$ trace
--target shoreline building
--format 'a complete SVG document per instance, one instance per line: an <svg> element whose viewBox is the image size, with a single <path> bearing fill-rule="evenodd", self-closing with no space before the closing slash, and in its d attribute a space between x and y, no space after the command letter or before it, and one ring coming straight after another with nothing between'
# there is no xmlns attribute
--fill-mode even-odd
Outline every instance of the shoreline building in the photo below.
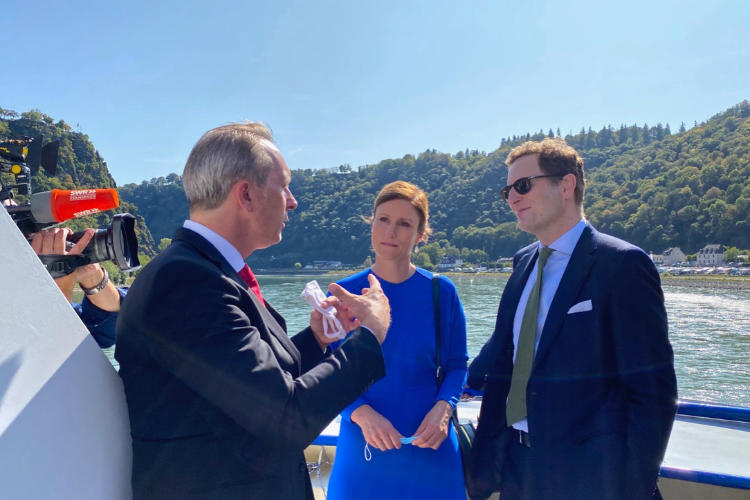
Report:
<svg viewBox="0 0 750 500"><path fill-rule="evenodd" d="M438 265L438 269L442 271L451 270L461 266L463 264L463 260L459 257L452 255L445 255L441 260Z"/></svg>
<svg viewBox="0 0 750 500"><path fill-rule="evenodd" d="M658 265L669 266L673 266L682 263L686 262L686 256L679 247L673 247L667 249L661 254L651 254L652 261Z"/></svg>
<svg viewBox="0 0 750 500"><path fill-rule="evenodd" d="M724 253L725 249L723 245L719 244L709 244L699 250L696 256L698 266L705 267L712 267L724 265Z"/></svg>

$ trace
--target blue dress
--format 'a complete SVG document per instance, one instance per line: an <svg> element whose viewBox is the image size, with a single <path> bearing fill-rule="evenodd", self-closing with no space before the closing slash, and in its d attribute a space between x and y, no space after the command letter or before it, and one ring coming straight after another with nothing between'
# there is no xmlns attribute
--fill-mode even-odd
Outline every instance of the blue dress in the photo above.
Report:
<svg viewBox="0 0 750 500"><path fill-rule="evenodd" d="M439 388L436 379L435 329L431 272L419 269L405 282L395 284L379 279L391 306L392 323L382 347L386 366L386 376L374 384L359 398L343 411L335 459L328 487L327 500L373 499L464 500L466 496L460 454L455 433L451 426L447 437L437 451L405 444L398 450L380 451L370 445L371 460L365 460L365 441L359 426L351 421L351 413L361 405L368 404L390 421L403 436L412 437L425 416L438 400L447 400L453 407L458 402L466 376L467 354L465 316L454 284L444 276L439 277L441 325L441 360L446 373L443 383ZM368 287L367 275L373 271L369 269L338 282L341 286L353 293L361 293L362 288Z"/></svg>

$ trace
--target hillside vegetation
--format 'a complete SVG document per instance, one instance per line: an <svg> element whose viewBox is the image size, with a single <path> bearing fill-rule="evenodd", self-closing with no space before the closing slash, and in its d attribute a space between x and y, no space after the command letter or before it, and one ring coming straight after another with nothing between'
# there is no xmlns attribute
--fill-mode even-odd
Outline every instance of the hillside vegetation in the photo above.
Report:
<svg viewBox="0 0 750 500"><path fill-rule="evenodd" d="M598 131L584 130L564 138L584 156L588 186L585 203L586 217L600 230L631 241L648 251L660 252L670 246L679 246L687 253L693 253L709 242L750 249L750 104L746 100L703 123L671 133L670 125L605 127ZM533 240L531 236L517 230L514 216L498 193L506 181L505 157L512 148L526 140L536 140L560 134L551 130L502 139L497 150L487 153L470 149L451 154L431 150L356 168L346 165L324 170L293 170L292 189L300 207L291 214L281 244L253 254L252 264L259 267L289 267L317 260L339 260L349 264L361 264L370 254L369 226L360 217L369 215L375 195L385 183L400 179L415 182L429 193L431 222L436 233L416 258L421 265L435 264L444 254L459 254L475 262L492 261L502 256L511 256L517 249ZM147 246L169 237L188 215L180 175L174 174L119 187L124 207L143 216L154 238L148 237ZM55 182L65 186L113 182L104 163L85 135L73 132L64 122L53 123L41 113L41 120L66 139L66 160L57 176L51 180L38 173L35 183L38 190ZM0 124L16 132L18 120L6 118Z"/></svg>
<svg viewBox="0 0 750 500"><path fill-rule="evenodd" d="M22 136L34 137L42 135L45 143L57 140L60 144L56 173L52 177L41 168L32 173L32 193L54 189L104 188L116 188L116 184L109 171L107 165L86 134L74 131L69 125L62 120L56 122L50 117L36 110L20 113L0 108L0 140ZM127 212L136 216L136 232L139 242L139 253L147 259L155 254L154 243L144 218L140 216L137 206L121 198L121 204L117 209L92 216L69 220L65 225L76 231L88 227L100 228L108 226L113 214ZM9 174L2 174L2 183L14 184L14 178ZM25 196L18 196L17 202L22 203L27 201Z"/></svg>

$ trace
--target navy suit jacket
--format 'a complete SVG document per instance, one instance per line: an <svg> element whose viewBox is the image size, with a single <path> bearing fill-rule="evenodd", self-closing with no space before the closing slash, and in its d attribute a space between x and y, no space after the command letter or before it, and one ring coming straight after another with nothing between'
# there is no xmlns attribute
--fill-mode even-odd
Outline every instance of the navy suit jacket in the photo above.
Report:
<svg viewBox="0 0 750 500"><path fill-rule="evenodd" d="M362 328L330 356L325 356L309 328L289 339L283 318L266 302L265 307L210 242L191 230L178 229L171 245L143 269L131 288L118 319L116 357L127 398L133 443L133 490L135 499L269 499L312 499L312 491L302 451L339 412L385 373L381 350L375 336Z"/></svg>
<svg viewBox="0 0 750 500"><path fill-rule="evenodd" d="M648 498L654 490L659 469L666 447L676 409L676 382L673 365L673 353L667 336L667 319L659 276L649 257L640 249L621 240L598 232L588 224L577 243L550 307L541 335L527 389L527 417L531 444L538 459L534 466L535 498L614 498L633 499ZM505 287L499 307L495 330L484 351L493 361L488 369L474 452L475 478L480 487L495 488L501 482L503 457L507 450L509 435L505 412L513 366L513 321L522 291L538 255L537 244L519 250L514 259L514 270ZM569 312L572 306L591 300L590 310Z"/></svg>

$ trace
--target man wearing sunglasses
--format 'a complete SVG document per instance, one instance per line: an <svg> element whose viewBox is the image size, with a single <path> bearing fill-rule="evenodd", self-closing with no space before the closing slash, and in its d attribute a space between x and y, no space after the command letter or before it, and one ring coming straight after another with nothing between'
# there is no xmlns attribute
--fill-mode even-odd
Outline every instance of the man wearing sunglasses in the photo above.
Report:
<svg viewBox="0 0 750 500"><path fill-rule="evenodd" d="M519 251L514 258L514 268L501 297L495 330L483 351L493 359L486 361L485 390L474 448L472 475L467 482L473 498L483 498L498 489L503 499L636 499L661 498L655 485L676 410L676 385L672 351L667 334L667 318L658 273L648 256L640 249L622 240L597 232L583 217L583 159L561 139L546 139L541 142L528 142L512 150L508 157L508 183L500 192L517 218L519 228L536 236L538 241Z"/></svg>

